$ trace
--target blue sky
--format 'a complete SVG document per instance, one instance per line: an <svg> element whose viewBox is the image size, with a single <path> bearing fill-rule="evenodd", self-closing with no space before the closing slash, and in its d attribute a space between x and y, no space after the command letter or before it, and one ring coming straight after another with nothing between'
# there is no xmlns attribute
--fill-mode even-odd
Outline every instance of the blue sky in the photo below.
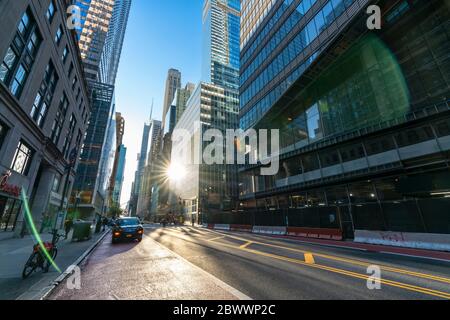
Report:
<svg viewBox="0 0 450 320"><path fill-rule="evenodd" d="M124 184L121 201L123 205L128 201L137 164L137 155L139 151L144 123L149 119L152 100L154 97L154 109L153 118L161 120L166 76L169 68L176 68L181 71L183 85L187 82L199 83L201 71L201 17L203 0L133 0L116 85L116 103L117 111L122 113L126 121L124 143L128 150Z"/></svg>

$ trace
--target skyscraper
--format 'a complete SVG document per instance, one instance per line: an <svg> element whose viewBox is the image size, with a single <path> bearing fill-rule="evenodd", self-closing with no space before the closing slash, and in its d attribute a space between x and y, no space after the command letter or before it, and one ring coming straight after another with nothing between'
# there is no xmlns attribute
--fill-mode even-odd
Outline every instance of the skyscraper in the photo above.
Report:
<svg viewBox="0 0 450 320"><path fill-rule="evenodd" d="M100 60L98 80L103 83L111 84L115 84L115 80L117 75L122 48L125 36L126 28L129 16L131 5L131 0L115 0L112 16L105 43Z"/></svg>
<svg viewBox="0 0 450 320"><path fill-rule="evenodd" d="M114 181L114 187L112 195L112 200L116 205L120 206L121 197L124 178L124 174L126 162L126 159L127 149L123 144L118 147L117 166L117 168Z"/></svg>
<svg viewBox="0 0 450 320"><path fill-rule="evenodd" d="M79 37L79 45L87 80L96 81L109 84L114 85L117 72L131 5L131 0L76 0L74 3L80 7L82 19L81 24L81 28L77 30Z"/></svg>
<svg viewBox="0 0 450 320"><path fill-rule="evenodd" d="M112 200L115 204L119 204L115 200L114 194L117 189L116 178L121 176L120 172L118 172L119 166L121 159L121 151L123 154L124 148L126 152L126 148L123 145L123 137L125 130L125 120L119 112L116 112L115 117L116 142L116 147L113 167L111 177L110 176L111 181L109 186L109 190L110 196ZM123 171L122 174L123 176Z"/></svg>
<svg viewBox="0 0 450 320"><path fill-rule="evenodd" d="M239 88L240 47L240 0L205 0L203 12L203 53L202 62L203 66L202 77L202 81L238 90Z"/></svg>
<svg viewBox="0 0 450 320"><path fill-rule="evenodd" d="M142 178L140 182L139 193L137 205L137 216L144 218L148 217L150 213L150 209L152 192L153 186L155 179L154 172L156 161L160 151L162 138L162 125L161 121L156 120L152 119L149 124L149 137L148 152L146 155L146 159L145 166L143 170Z"/></svg>
<svg viewBox="0 0 450 320"><path fill-rule="evenodd" d="M272 13L271 8L276 4L277 0L260 0L256 1L241 1L241 14L242 18L241 23L241 49L246 45L250 38L269 13ZM280 16L282 12L280 11L275 15ZM252 45L256 45L253 42Z"/></svg>
<svg viewBox="0 0 450 320"><path fill-rule="evenodd" d="M140 197L141 187L143 177L147 158L149 142L149 137L151 126L147 122L144 126L143 132L141 140L141 145L140 152L138 155L138 162L137 169L135 173L135 177L131 196L130 201L130 214L136 217L139 198Z"/></svg>
<svg viewBox="0 0 450 320"><path fill-rule="evenodd" d="M177 90L173 101L172 104L175 108L173 118L174 116L174 120L172 126L169 127L165 126L165 131L173 130L180 119L182 115L186 109L187 105L187 102L191 96L195 89L195 85L191 83L187 83L185 87ZM167 124L167 119L166 122Z"/></svg>
<svg viewBox="0 0 450 320"><path fill-rule="evenodd" d="M279 1L275 2L252 36L243 38L240 100L241 128L280 129L280 171L274 176L260 176L260 165L244 167L240 173L241 181L240 200L244 214L227 221L238 224L249 221L257 225L287 226L290 235L313 229L319 237L333 236L387 244L385 240L376 240L381 232L419 233L425 243L430 233L450 235L450 177L448 166L450 145L449 80L450 69L447 32L450 13L446 1L378 1L382 14L382 30L370 31L367 26L367 7L372 1L341 0L319 1ZM243 26L251 25L258 9L252 0L243 0L243 7L250 8L243 16Z"/></svg>
<svg viewBox="0 0 450 320"><path fill-rule="evenodd" d="M225 135L226 129L236 129L239 125L239 73L240 59L239 54L240 0L205 0L203 12L203 52L202 81L188 100L186 108L175 128L189 131L193 142L197 135L202 135L207 129L215 129L220 131ZM192 219L199 222L206 221L225 211L230 212L236 208L236 201L238 196L237 179L237 167L233 165L218 164L214 165L196 164L185 168L189 176L171 184L171 189L174 190L177 204L181 200L184 204L184 211L188 220ZM179 163L179 154L185 146L173 140L171 161L181 167L184 163ZM205 144L201 143L192 147L194 152L202 154ZM202 219L206 216L206 220Z"/></svg>
<svg viewBox="0 0 450 320"><path fill-rule="evenodd" d="M81 202L84 207L84 213L86 217L93 214L104 214L111 202L114 176L116 150L119 146L116 140L116 128L114 92L115 79L118 67L131 4L131 0L78 0L74 2L82 8L82 28L78 30L79 38L79 46L84 66L85 76L91 91L91 97L92 111L82 156L83 160L75 183L77 187L72 196L72 201L80 202L79 196L83 194Z"/></svg>
<svg viewBox="0 0 450 320"><path fill-rule="evenodd" d="M78 30L79 38L79 46L82 59L87 80L93 81L97 81L100 62L105 45L108 33L110 29L110 25L113 14L115 0L76 0L75 4L81 8L82 18L82 26L80 30Z"/></svg>
<svg viewBox="0 0 450 320"><path fill-rule="evenodd" d="M108 199L108 172L112 169L111 160L111 156L114 157L115 147L114 90L113 86L92 82L90 89L91 94L90 99L92 106L90 121L83 144L83 150L80 157L81 159L77 172L71 199L80 218L90 219L94 214L102 214Z"/></svg>
<svg viewBox="0 0 450 320"><path fill-rule="evenodd" d="M162 123L165 124L168 111L175 96L176 91L181 88L181 72L175 69L169 69L166 81L165 88L165 92L163 110Z"/></svg>

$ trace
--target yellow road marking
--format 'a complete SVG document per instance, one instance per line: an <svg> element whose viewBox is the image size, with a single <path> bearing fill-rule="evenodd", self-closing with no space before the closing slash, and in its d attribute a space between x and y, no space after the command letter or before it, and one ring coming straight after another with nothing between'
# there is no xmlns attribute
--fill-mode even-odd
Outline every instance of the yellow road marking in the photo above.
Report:
<svg viewBox="0 0 450 320"><path fill-rule="evenodd" d="M305 262L308 264L315 264L315 260L314 259L313 254L309 253L305 253L304 255L305 259Z"/></svg>
<svg viewBox="0 0 450 320"><path fill-rule="evenodd" d="M402 269L397 268L384 265L378 265L382 270L396 273L403 274L436 281L450 284L450 278L432 275L413 271ZM348 263L355 265L366 267L373 265L374 264L362 261L323 254L313 252L314 256L336 261ZM264 246L283 249L304 254L310 253L303 250L288 247L256 241L252 243ZM225 237L233 238L237 240L244 241L250 241L250 240L243 238L231 235L226 235Z"/></svg>
<svg viewBox="0 0 450 320"><path fill-rule="evenodd" d="M248 247L252 244L254 243L251 241L250 241L245 244L241 246L240 245L240 249L244 249Z"/></svg>
<svg viewBox="0 0 450 320"><path fill-rule="evenodd" d="M246 248L241 249L241 248L233 245L217 242L213 242L216 244L222 246L227 247L238 250L283 261L327 271L334 273L345 275L356 278L366 280L372 276L367 275L336 268L323 265L315 264L309 264L303 261L298 259L290 258L268 253ZM402 283L385 279L380 279L380 283L394 287L425 294L450 300L450 293L440 291ZM220 234L223 236L208 240L209 241L219 240L220 239L228 237L220 233L216 232L216 234ZM230 238L238 238L236 237L230 236ZM239 239L248 241L248 240L241 238Z"/></svg>

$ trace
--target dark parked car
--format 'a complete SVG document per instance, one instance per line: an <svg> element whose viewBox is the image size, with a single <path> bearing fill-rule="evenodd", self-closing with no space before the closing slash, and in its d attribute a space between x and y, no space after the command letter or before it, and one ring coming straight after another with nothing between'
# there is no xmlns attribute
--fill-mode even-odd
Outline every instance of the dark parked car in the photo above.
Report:
<svg viewBox="0 0 450 320"><path fill-rule="evenodd" d="M136 240L141 241L143 236L144 230L138 218L121 218L116 220L114 225L112 229L112 243L114 244L122 240Z"/></svg>

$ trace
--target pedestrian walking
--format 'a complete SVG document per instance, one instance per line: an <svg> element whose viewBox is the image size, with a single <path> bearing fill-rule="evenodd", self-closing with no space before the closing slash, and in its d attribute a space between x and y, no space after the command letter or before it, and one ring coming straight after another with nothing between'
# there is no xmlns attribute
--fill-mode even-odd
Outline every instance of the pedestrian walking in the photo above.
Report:
<svg viewBox="0 0 450 320"><path fill-rule="evenodd" d="M66 220L64 224L65 232L65 240L69 239L68 238L68 236L73 226L73 219L70 218Z"/></svg>
<svg viewBox="0 0 450 320"><path fill-rule="evenodd" d="M103 233L106 229L107 224L108 226L109 221L107 217L104 217L102 221L102 231Z"/></svg>

